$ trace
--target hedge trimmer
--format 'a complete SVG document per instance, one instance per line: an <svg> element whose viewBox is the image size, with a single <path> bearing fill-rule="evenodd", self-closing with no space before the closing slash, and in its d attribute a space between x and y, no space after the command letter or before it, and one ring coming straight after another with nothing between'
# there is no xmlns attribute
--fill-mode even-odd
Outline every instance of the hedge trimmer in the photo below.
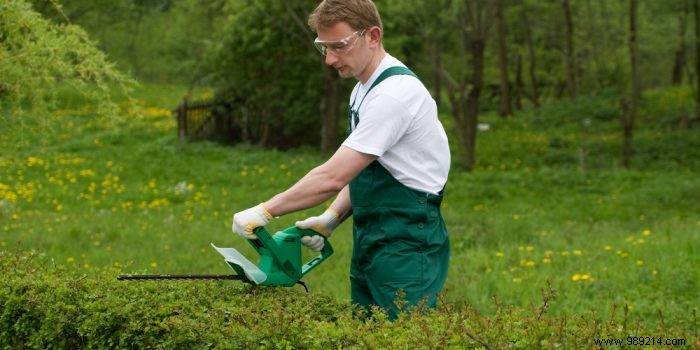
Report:
<svg viewBox="0 0 700 350"><path fill-rule="evenodd" d="M238 280L255 285L272 286L281 286L290 287L296 284L301 284L308 291L305 284L300 279L334 253L330 242L326 241L320 254L302 265L301 256L301 237L317 235L315 231L307 229L302 229L292 226L271 236L263 226L254 229L257 239L248 240L253 247L260 255L259 264L255 265L234 248L219 248L212 243L212 247L224 257L225 261L234 271L236 275L198 275L194 274L174 275L118 275L117 280L134 280L138 281L149 280Z"/></svg>

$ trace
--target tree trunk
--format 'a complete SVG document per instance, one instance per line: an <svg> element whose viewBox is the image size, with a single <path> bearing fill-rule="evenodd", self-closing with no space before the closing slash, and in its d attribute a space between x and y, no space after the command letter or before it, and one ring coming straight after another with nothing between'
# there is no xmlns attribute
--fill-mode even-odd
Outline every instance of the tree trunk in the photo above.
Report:
<svg viewBox="0 0 700 350"><path fill-rule="evenodd" d="M472 59L471 81L458 84L453 81L448 86L448 95L452 107L453 117L455 118L457 135L459 139L460 159L465 170L473 171L475 163L477 126L478 122L479 100L483 84L484 55L485 47L485 40L475 39L470 42L470 48Z"/></svg>
<svg viewBox="0 0 700 350"><path fill-rule="evenodd" d="M522 4L522 18L528 54L528 59L529 63L528 70L530 80L532 87L532 92L529 94L531 102L537 107L540 105L539 98L538 80L536 74L536 54L533 42L532 26L529 20L528 11L524 2Z"/></svg>
<svg viewBox="0 0 700 350"><path fill-rule="evenodd" d="M321 137L321 152L326 155L332 153L338 146L338 133L340 116L341 86L340 79L335 69L323 63L323 76L325 91L322 102L321 111L322 124Z"/></svg>
<svg viewBox="0 0 700 350"><path fill-rule="evenodd" d="M506 42L506 32L503 14L503 4L502 0L495 0L496 11L495 16L497 28L498 60L500 79L501 105L500 112L501 116L510 116L513 114L512 109L512 101L509 83L508 70L508 62Z"/></svg>
<svg viewBox="0 0 700 350"><path fill-rule="evenodd" d="M574 26L571 11L569 0L561 0L565 24L565 60L566 80L567 88L570 99L576 99L577 93L576 71L574 41L573 39L574 31Z"/></svg>
<svg viewBox="0 0 700 350"><path fill-rule="evenodd" d="M637 0L629 0L629 26L629 42L631 73L631 96L628 103L623 100L622 127L623 125L623 164L626 170L631 168L631 160L633 152L633 138L634 126L636 117L638 100L640 95L640 82L638 70L639 57L638 52L637 35L638 31L637 24L637 11L638 5Z"/></svg>
<svg viewBox="0 0 700 350"><path fill-rule="evenodd" d="M442 71L441 60L441 50L440 43L438 40L434 40L432 47L432 60L434 76L433 87L433 96L437 106L440 107L441 103L441 95L442 93L441 88L442 82L441 77L443 76L439 73Z"/></svg>
<svg viewBox="0 0 700 350"><path fill-rule="evenodd" d="M683 7L680 14L679 19L678 35L679 45L674 55L674 60L672 69L671 84L675 86L681 85L683 80L683 71L686 59L686 47L685 43L686 37L687 15L687 2L683 2Z"/></svg>
<svg viewBox="0 0 700 350"><path fill-rule="evenodd" d="M693 0L693 8L695 23L695 48L696 52L695 63L695 71L696 85L695 89L696 95L696 109L695 114L696 118L700 118L700 0Z"/></svg>
<svg viewBox="0 0 700 350"><path fill-rule="evenodd" d="M466 152L464 155L465 168L470 171L474 169L475 164L476 144L476 137L478 120L479 106L479 99L483 85L484 59L485 41L481 39L474 39L471 46L473 60L472 81L472 86L468 94L466 107L464 135L467 141L464 146Z"/></svg>
<svg viewBox="0 0 700 350"><path fill-rule="evenodd" d="M522 57L518 54L515 58L516 67L515 78L515 85L513 93L513 99L514 105L516 110L522 110L522 96L524 89L524 84L522 74Z"/></svg>

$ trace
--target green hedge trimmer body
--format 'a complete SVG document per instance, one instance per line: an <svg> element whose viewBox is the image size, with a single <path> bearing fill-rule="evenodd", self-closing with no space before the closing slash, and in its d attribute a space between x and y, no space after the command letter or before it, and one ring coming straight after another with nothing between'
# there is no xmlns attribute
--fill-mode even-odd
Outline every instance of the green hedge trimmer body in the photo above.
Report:
<svg viewBox="0 0 700 350"><path fill-rule="evenodd" d="M315 231L307 229L301 229L293 226L272 235L263 227L254 228L257 239L247 240L260 255L259 263L255 265L234 248L219 248L212 243L212 247L224 257L225 261L234 271L236 275L119 275L118 280L239 280L256 285L271 286L281 286L290 287L296 284L301 284L306 288L305 284L300 279L334 253L331 244L326 239L323 250L318 255L302 265L301 244L301 237L317 235Z"/></svg>

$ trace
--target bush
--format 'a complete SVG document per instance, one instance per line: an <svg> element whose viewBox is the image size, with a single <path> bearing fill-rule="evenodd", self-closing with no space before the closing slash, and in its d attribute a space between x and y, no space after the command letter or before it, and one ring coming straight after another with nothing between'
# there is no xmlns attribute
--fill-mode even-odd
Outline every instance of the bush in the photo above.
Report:
<svg viewBox="0 0 700 350"><path fill-rule="evenodd" d="M684 340L687 346L700 347L700 343L676 325L664 326L655 330L646 330L623 315L613 312L610 320L602 320L596 313L585 317L553 318L545 312L555 299L557 293L550 288L543 289L542 303L530 311L498 305L495 315L484 316L467 302L444 303L436 310L406 313L391 323L379 309L369 318L353 317L351 305L321 295L304 293L295 289L255 287L227 282L118 282L114 277L122 271L115 269L105 269L86 274L58 266L37 252L15 252L1 251L0 264L4 278L0 290L0 345L4 348L42 348L141 348L158 349L191 348L434 348L456 347L461 348L525 348L594 346L593 338L625 338L629 336L654 335Z"/></svg>

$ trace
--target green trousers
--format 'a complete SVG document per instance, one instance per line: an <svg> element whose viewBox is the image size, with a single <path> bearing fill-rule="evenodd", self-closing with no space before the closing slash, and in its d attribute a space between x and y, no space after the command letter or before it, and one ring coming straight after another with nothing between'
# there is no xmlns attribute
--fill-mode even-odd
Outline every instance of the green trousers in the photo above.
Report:
<svg viewBox="0 0 700 350"><path fill-rule="evenodd" d="M353 211L353 236L354 242L350 273L351 285L351 296L353 303L369 310L372 304L387 309L392 320L397 314L409 307L421 305L436 307L437 294L442 290L447 274L449 258L449 239L440 211L441 195L433 195L410 189L395 179L378 161L374 161L350 183L350 193ZM402 298L397 304L397 294Z"/></svg>

